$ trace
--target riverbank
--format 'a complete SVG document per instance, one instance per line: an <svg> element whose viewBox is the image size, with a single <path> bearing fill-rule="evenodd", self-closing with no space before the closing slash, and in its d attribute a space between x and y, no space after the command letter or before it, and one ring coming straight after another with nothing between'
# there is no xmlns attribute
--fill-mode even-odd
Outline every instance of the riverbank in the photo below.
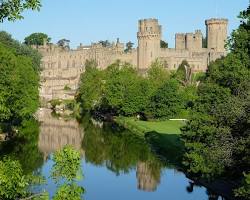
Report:
<svg viewBox="0 0 250 200"><path fill-rule="evenodd" d="M117 117L113 120L115 120L115 122L127 129L128 129L131 131L140 135L144 135L149 132L155 132L161 134L173 134L177 135L181 134L181 132L180 128L184 126L185 124L185 122L181 121L173 121L169 120L161 121L142 121L132 117Z"/></svg>

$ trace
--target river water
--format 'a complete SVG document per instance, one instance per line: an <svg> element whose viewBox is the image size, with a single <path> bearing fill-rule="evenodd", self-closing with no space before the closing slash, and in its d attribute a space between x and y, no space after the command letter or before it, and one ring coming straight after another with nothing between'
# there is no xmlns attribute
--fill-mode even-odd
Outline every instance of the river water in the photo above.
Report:
<svg viewBox="0 0 250 200"><path fill-rule="evenodd" d="M167 149L157 148L157 141L163 139L156 136L147 139L141 138L130 132L114 125L99 122L87 117L83 119L80 123L74 119L66 120L60 118L52 117L49 110L43 110L39 115L40 124L37 130L40 133L30 139L32 141L22 143L22 147L17 147L20 141L9 144L7 150L2 149L13 155L20 160L26 173L32 171L46 178L46 184L32 189L37 190L45 190L49 192L51 199L58 188L50 177L50 173L53 163L51 156L55 151L60 149L67 144L71 145L81 153L82 161L82 170L84 178L77 183L85 188L85 192L83 196L85 200L167 200L195 200L222 199L222 198L209 192L205 187L197 185L191 180L185 176L185 174L179 170L180 158L179 145L174 144L173 141L177 141L174 135L170 140L169 145ZM10 148L13 144L15 146ZM36 129L34 125L33 129Z"/></svg>

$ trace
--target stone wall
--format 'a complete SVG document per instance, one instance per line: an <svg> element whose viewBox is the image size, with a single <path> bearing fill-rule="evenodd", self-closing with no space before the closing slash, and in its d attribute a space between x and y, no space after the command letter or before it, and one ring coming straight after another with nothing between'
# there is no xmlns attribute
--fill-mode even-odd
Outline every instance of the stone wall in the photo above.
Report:
<svg viewBox="0 0 250 200"><path fill-rule="evenodd" d="M66 49L53 44L44 44L43 46L35 47L43 54L42 63L41 84L40 95L42 100L47 101L54 99L73 99L78 87L80 76L85 70L85 63L87 59L96 61L100 69L104 69L109 65L113 63L117 60L130 63L141 72L145 72L156 58L166 62L166 68L172 70L176 70L183 60L187 60L193 70L197 72L206 70L209 63L227 54L224 47L227 36L227 27L228 21L225 19L210 19L205 21L207 28L207 44L208 48L202 48L202 34L200 30L196 30L195 33L180 33L176 34L176 43L175 48L160 49L160 42L162 35L162 29L157 19L144 19L139 21L137 37L138 39L138 47L127 53L124 52L125 45L118 40L110 46L104 47L98 43L93 43L88 46L84 46L81 44L77 49L73 50L66 48Z"/></svg>

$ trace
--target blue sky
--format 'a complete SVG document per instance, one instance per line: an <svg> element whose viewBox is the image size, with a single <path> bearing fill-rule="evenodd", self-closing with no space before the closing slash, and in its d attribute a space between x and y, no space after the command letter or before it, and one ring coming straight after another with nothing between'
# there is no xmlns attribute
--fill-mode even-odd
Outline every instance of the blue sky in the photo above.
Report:
<svg viewBox="0 0 250 200"><path fill-rule="evenodd" d="M114 41L118 36L122 42L132 41L136 44L137 20L144 18L158 18L160 23L163 27L163 38L169 43L170 47L174 47L174 37L176 32L192 32L196 29L201 29L204 34L205 32L204 20L209 18L216 17L229 18L229 33L239 25L237 17L240 11L247 8L249 0L42 0L42 7L40 12L36 12L28 11L24 13L24 20L13 22L5 22L0 25L0 30L4 30L12 34L13 37L21 41L28 35L34 32L43 32L47 34L52 38L52 42L56 42L60 39L65 38L71 40L71 47L75 47L81 43L86 44L97 41L106 39Z"/></svg>

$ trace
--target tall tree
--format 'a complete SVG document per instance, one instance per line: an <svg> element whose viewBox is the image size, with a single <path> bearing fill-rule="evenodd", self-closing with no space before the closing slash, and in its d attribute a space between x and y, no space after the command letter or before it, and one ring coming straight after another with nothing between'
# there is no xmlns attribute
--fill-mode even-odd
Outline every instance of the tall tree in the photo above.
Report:
<svg viewBox="0 0 250 200"><path fill-rule="evenodd" d="M133 47L134 43L133 43L130 41L126 43L126 49L124 50L126 53L131 52Z"/></svg>
<svg viewBox="0 0 250 200"><path fill-rule="evenodd" d="M226 57L215 61L209 66L205 77L198 89L198 96L194 106L193 115L190 120L184 128L182 138L184 139L187 150L184 163L189 171L198 175L211 178L228 174L232 177L243 177L243 172L249 174L250 159L249 155L250 151L250 126L249 122L250 116L249 112L250 106L250 43L250 5L247 10L241 12L239 16L241 20L239 28L233 32L229 40L228 45L230 52ZM250 189L249 178L246 174L244 185L237 192L237 196L247 197Z"/></svg>
<svg viewBox="0 0 250 200"><path fill-rule="evenodd" d="M168 48L168 43L166 41L162 40L160 42L160 47L163 48Z"/></svg>
<svg viewBox="0 0 250 200"><path fill-rule="evenodd" d="M70 48L69 44L70 42L70 40L66 39L62 39L58 41L57 44L59 46L63 48Z"/></svg>
<svg viewBox="0 0 250 200"><path fill-rule="evenodd" d="M47 34L41 33L34 33L28 36L24 39L24 43L27 45L37 45L37 46L45 44L43 43L46 42L50 42L51 38L49 38Z"/></svg>

